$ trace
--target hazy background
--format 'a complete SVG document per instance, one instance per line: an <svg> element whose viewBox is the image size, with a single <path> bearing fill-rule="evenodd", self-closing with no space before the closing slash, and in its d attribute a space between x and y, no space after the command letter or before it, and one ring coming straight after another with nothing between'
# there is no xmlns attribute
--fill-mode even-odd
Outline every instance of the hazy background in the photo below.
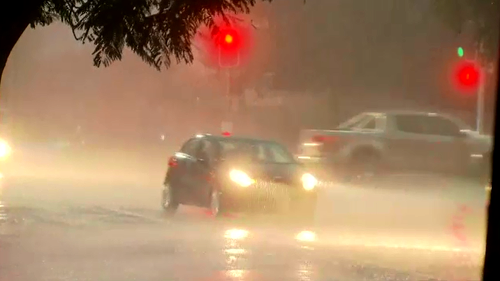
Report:
<svg viewBox="0 0 500 281"><path fill-rule="evenodd" d="M429 0L412 1L408 0L337 0L296 1L276 0L271 4L259 4L247 18L259 25L258 29L250 28L253 43L248 63L241 67L238 82L242 89L259 88L264 73L273 73L272 88L263 95L282 98L279 106L248 106L234 117L234 132L276 138L294 147L300 128L332 128L353 115L366 110L389 109L414 109L450 112L475 125L475 96L456 92L450 81L451 70L458 59L455 48L462 45L469 57L473 51L471 37L473 29L465 29L464 33L457 35L446 28L429 10ZM86 142L115 147L128 144L136 148L158 143L164 134L168 146L176 148L182 139L197 132L220 133L220 122L226 119L227 104L224 99L225 83L222 73L210 65L203 64L203 48L195 50L196 59L192 65L173 65L170 69L159 72L148 66L127 49L123 61L114 63L111 67L99 69L92 66L92 47L75 41L68 27L61 24L53 24L46 28L28 29L17 44L9 59L2 83L2 105L8 109L14 138L35 141L84 137ZM490 82L487 89L486 131L491 132L494 84Z"/></svg>

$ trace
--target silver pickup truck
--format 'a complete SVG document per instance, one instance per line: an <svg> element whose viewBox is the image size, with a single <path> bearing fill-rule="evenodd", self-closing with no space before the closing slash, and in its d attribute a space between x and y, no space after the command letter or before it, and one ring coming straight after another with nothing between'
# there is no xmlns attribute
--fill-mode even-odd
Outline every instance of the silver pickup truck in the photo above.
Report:
<svg viewBox="0 0 500 281"><path fill-rule="evenodd" d="M357 115L341 125L335 130L301 130L298 158L303 163L316 163L323 167L339 166L346 167L359 173L376 173L385 170L425 171L439 173L480 174L489 176L492 144L491 136L481 135L474 131L459 119L443 114L421 112L399 111L390 112L368 112Z"/></svg>

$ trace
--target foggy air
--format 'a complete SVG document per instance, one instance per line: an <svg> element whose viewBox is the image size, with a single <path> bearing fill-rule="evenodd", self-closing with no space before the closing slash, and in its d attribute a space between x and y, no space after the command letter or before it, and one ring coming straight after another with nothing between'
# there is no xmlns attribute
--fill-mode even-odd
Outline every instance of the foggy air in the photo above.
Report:
<svg viewBox="0 0 500 281"><path fill-rule="evenodd" d="M76 41L69 26L59 22L25 31L10 54L1 82L0 117L0 244L10 243L1 253L0 279L16 281L37 277L41 280L108 280L256 280L376 280L369 276L380 276L384 280L459 280L480 280L486 227L485 208L489 202L495 92L495 60L476 50L478 28L469 22L459 34L434 13L431 1L392 0L292 1L257 2L249 14L238 14L228 24L217 17L218 33L201 24L192 40L193 63L175 63L158 71L126 47L122 59L100 69L93 65L94 44Z"/></svg>

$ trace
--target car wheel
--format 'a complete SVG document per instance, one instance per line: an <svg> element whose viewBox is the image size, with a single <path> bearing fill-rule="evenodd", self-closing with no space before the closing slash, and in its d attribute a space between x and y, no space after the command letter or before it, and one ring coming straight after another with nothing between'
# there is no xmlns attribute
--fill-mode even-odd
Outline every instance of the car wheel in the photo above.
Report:
<svg viewBox="0 0 500 281"><path fill-rule="evenodd" d="M178 208L179 205L172 191L172 188L170 184L165 184L165 186L162 192L162 199L161 204L162 202L162 207L167 214L174 214Z"/></svg>

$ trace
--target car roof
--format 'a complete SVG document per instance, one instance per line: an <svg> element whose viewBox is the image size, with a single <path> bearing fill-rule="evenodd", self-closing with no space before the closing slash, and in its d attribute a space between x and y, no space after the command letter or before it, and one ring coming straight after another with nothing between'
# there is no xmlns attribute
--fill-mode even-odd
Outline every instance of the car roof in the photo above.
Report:
<svg viewBox="0 0 500 281"><path fill-rule="evenodd" d="M198 138L204 138L218 140L222 141L227 140L231 140L243 142L260 142L275 143L279 143L275 141L267 139L255 138L248 137L242 136L223 136L208 134L199 134L195 136Z"/></svg>
<svg viewBox="0 0 500 281"><path fill-rule="evenodd" d="M421 111L401 110L387 110L389 111L369 112L365 112L365 114L372 115L412 115L419 116L417 115L426 116L448 116L447 114L443 113L431 112Z"/></svg>

